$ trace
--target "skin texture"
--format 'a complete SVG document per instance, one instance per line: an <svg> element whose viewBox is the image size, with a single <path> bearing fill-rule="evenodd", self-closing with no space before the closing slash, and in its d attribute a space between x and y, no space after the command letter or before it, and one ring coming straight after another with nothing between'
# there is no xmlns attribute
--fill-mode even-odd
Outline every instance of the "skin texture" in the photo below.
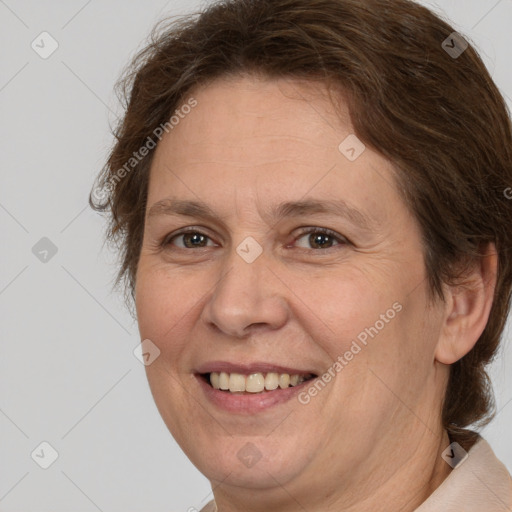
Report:
<svg viewBox="0 0 512 512"><path fill-rule="evenodd" d="M411 511L418 507L450 472L440 455L450 442L441 425L440 413L450 365L469 351L484 328L490 308L496 259L491 249L472 274L470 288L446 288L446 302L429 302L420 229L398 194L391 164L369 147L352 163L337 147L353 131L345 102L336 113L321 85L290 80L267 80L249 76L220 80L192 92L198 104L158 145L151 169L147 208L168 197L206 202L221 220L159 214L147 216L137 276L136 303L141 339L150 339L162 354L146 368L150 387L163 420L188 457L211 482L220 512L241 511L340 511ZM256 414L235 414L221 410L207 400L194 374L199 365L211 361L249 362L263 361L322 374L347 351L360 332L373 325L397 302L403 307L306 406L295 399ZM305 214L273 221L267 212L278 203L305 199L330 200L342 199L369 218L366 230L337 214ZM235 250L248 236L260 243L263 253L250 265ZM328 228L340 238L327 237L321 246L300 230L305 227ZM262 457L254 466L246 467L236 454L249 442ZM178 236L170 240L170 235L188 226L207 236L202 243Z"/></svg>

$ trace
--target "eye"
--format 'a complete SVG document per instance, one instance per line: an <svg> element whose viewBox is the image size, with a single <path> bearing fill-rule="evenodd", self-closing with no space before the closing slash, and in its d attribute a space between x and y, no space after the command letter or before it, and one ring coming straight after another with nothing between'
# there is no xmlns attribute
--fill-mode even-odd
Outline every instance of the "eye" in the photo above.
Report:
<svg viewBox="0 0 512 512"><path fill-rule="evenodd" d="M296 246L303 248L319 250L318 249L328 250L338 245L345 245L350 243L346 238L339 234L326 228L310 227L301 230L301 231L295 242ZM180 249L199 249L215 245L208 235L192 227L184 229L180 232L168 236L162 241L162 246L165 247L172 245ZM296 243L301 239L305 239L305 244Z"/></svg>
<svg viewBox="0 0 512 512"><path fill-rule="evenodd" d="M334 246L339 245L345 245L350 242L346 238L326 228L309 227L301 231L300 235L296 240L306 239L306 243L310 246L305 248L322 249L329 249L333 247L333 243L336 242ZM305 247L304 245L296 244L300 247Z"/></svg>
<svg viewBox="0 0 512 512"><path fill-rule="evenodd" d="M181 232L165 238L162 244L164 247L170 245L174 245L181 249L186 249L203 248L207 246L210 239L210 237L203 233L193 228L190 228ZM182 245L173 242L176 240L182 240Z"/></svg>

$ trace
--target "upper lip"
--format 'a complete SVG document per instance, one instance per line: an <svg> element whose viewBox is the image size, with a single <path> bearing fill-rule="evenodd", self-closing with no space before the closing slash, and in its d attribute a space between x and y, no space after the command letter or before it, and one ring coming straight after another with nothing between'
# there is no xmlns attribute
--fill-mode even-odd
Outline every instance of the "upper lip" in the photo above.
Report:
<svg viewBox="0 0 512 512"><path fill-rule="evenodd" d="M205 374L215 372L237 373L245 375L248 375L256 373L283 373L293 375L317 375L312 371L307 369L293 368L281 365L264 362L240 363L235 363L224 361L212 361L200 365L195 371L199 374Z"/></svg>

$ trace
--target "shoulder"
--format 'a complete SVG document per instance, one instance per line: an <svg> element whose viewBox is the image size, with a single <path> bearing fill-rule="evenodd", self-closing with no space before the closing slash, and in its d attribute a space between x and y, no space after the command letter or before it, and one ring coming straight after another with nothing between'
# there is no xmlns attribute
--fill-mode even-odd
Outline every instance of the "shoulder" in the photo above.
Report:
<svg viewBox="0 0 512 512"><path fill-rule="evenodd" d="M512 479L507 469L494 453L491 447L484 439L480 438L471 448L464 459L456 466L445 480L421 506L415 512L432 512L440 510L447 512L454 512L462 510L466 512L479 512L483 510L490 512L508 510L512 510Z"/></svg>

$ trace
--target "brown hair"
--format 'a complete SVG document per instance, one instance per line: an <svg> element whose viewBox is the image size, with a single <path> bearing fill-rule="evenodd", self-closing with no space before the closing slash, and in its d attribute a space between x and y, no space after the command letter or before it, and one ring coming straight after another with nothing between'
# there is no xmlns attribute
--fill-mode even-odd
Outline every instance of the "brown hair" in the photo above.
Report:
<svg viewBox="0 0 512 512"><path fill-rule="evenodd" d="M165 19L153 29L150 44L137 54L116 86L125 100L126 113L115 131L116 142L98 179L106 197L98 200L96 188L89 196L92 208L111 214L106 239L116 243L122 257L116 285L124 281L132 299L142 238L152 151L134 163L130 159L182 103L191 89L227 75L255 73L271 78L290 77L319 80L339 86L346 95L356 136L394 163L399 189L422 229L424 240L424 255L431 297L443 298L442 283L453 283L461 274L461 262L475 261L482 246L494 241L500 258L493 306L485 330L470 353L451 366L451 373L443 408L443 422L451 437L469 448L478 436L466 427L473 424L484 425L495 415L493 394L485 367L496 353L509 309L512 285L511 242L512 203L503 193L512 183L512 131L507 106L476 51L471 45L459 56L450 55L441 45L455 30L433 12L409 0L229 0L213 4L203 12L168 24Z"/></svg>

